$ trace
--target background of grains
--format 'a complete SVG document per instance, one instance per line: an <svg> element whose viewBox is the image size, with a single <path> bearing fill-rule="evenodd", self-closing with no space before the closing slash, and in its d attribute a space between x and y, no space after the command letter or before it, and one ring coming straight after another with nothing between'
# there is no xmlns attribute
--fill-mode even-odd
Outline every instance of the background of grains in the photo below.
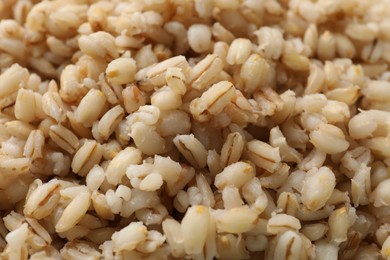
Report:
<svg viewBox="0 0 390 260"><path fill-rule="evenodd" d="M390 51L390 0L131 0L52 0L1 0L0 5L0 259L211 259L390 259Z"/></svg>

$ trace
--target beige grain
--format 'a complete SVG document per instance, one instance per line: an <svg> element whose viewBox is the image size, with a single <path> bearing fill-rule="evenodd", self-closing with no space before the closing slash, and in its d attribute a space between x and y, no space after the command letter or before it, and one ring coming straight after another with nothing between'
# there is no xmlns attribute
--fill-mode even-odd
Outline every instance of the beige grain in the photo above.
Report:
<svg viewBox="0 0 390 260"><path fill-rule="evenodd" d="M337 127L333 125L329 124L320 124L317 129L310 133L310 141L317 149L329 154L336 154L345 151L349 146L348 140L346 141L344 133Z"/></svg>
<svg viewBox="0 0 390 260"><path fill-rule="evenodd" d="M288 1L222 0L68 1L6 0L0 2L0 210L0 259L338 259L370 259L389 258L390 152L390 74L387 69L390 58L389 0L355 1L318 1L296 0Z"/></svg>
<svg viewBox="0 0 390 260"><path fill-rule="evenodd" d="M194 24L189 27L187 34L188 40L189 45L195 52L200 53L204 52L208 50L211 43L211 31L209 27L205 25L201 24Z"/></svg>
<svg viewBox="0 0 390 260"><path fill-rule="evenodd" d="M89 127L91 126L93 122L97 120L101 115L102 110L106 101L105 97L101 91L95 89L91 89L83 98L80 102L77 108L74 113L75 120L76 120L84 125L84 126Z"/></svg>
<svg viewBox="0 0 390 260"><path fill-rule="evenodd" d="M57 232L63 232L68 230L75 226L81 219L87 211L89 207L91 202L90 197L90 193L87 191L83 191L79 193L78 193L74 198L68 205L64 210L61 216L58 221L55 225L55 228Z"/></svg>
<svg viewBox="0 0 390 260"><path fill-rule="evenodd" d="M132 164L139 164L141 161L141 153L138 149L131 147L127 147L116 155L110 162L107 167L106 171L106 175L107 181L111 184L115 185L120 183L121 182L121 178L125 175L127 167Z"/></svg>
<svg viewBox="0 0 390 260"><path fill-rule="evenodd" d="M206 166L207 160L207 151L203 145L195 136L191 134L192 135L177 135L173 140L174 143L177 148L180 152L187 160L190 164L197 168L202 168Z"/></svg>
<svg viewBox="0 0 390 260"><path fill-rule="evenodd" d="M190 83L192 88L202 90L207 88L210 84L218 75L222 71L223 65L221 58L214 54L209 54L192 68L188 78L188 82Z"/></svg>
<svg viewBox="0 0 390 260"><path fill-rule="evenodd" d="M305 177L302 189L302 202L308 209L313 210L317 210L324 206L332 194L334 188L336 183L335 175L328 167L322 167L318 169L312 169L308 171Z"/></svg>
<svg viewBox="0 0 390 260"><path fill-rule="evenodd" d="M211 220L209 210L205 207L200 205L198 206L193 206L188 209L181 223L181 230L183 238L183 243L185 252L190 255L197 254L201 253L206 242L208 231L207 233L207 229L199 229L196 225L192 225L192 223L197 223L202 226L209 227Z"/></svg>
<svg viewBox="0 0 390 260"><path fill-rule="evenodd" d="M255 165L268 171L272 173L278 166L281 160L279 150L279 148L275 148L266 143L263 142L258 140L254 140L247 143L247 152L249 157Z"/></svg>
<svg viewBox="0 0 390 260"><path fill-rule="evenodd" d="M131 58L127 58L121 57L110 62L107 67L106 71L106 75L109 82L113 84L125 84L130 83L134 81L135 75L137 69L135 60Z"/></svg>
<svg viewBox="0 0 390 260"><path fill-rule="evenodd" d="M235 187L239 188L242 186L252 178L254 177L254 170L253 166L247 163L243 162L236 162L224 168L224 170L220 173L216 175L215 179L214 184L217 188L221 190L225 187L231 185L235 186Z"/></svg>
<svg viewBox="0 0 390 260"><path fill-rule="evenodd" d="M84 143L77 151L74 155L71 166L73 171L81 176L86 176L87 174L91 169L94 165L99 164L103 154L102 148L100 144L93 140L85 140Z"/></svg>
<svg viewBox="0 0 390 260"><path fill-rule="evenodd" d="M79 146L79 141L77 137L73 132L61 125L52 125L50 128L49 135L50 137L56 144L67 152L71 154L75 153Z"/></svg>

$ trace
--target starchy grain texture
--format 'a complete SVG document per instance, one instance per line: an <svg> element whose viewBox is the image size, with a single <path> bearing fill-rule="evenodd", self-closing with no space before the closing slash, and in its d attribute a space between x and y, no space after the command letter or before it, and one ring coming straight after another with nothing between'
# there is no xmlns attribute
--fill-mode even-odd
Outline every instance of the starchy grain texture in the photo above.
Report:
<svg viewBox="0 0 390 260"><path fill-rule="evenodd" d="M390 259L390 53L390 0L104 0L0 0L0 259L20 260L73 259L100 259L115 260L138 259L255 259L278 260L313 259Z"/></svg>

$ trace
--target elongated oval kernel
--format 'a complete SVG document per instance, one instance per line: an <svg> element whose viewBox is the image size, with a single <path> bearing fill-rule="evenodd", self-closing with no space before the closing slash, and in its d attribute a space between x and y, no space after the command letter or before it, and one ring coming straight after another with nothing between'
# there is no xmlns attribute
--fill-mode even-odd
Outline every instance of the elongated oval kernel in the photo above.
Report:
<svg viewBox="0 0 390 260"><path fill-rule="evenodd" d="M23 211L26 216L32 216L38 219L45 217L51 214L52 211L60 199L60 196L55 194L60 185L59 180L54 179L39 186L29 195L27 199L24 207L24 211ZM46 209L45 212L41 212L44 214L38 214L43 206ZM52 207L47 208L46 205L52 205Z"/></svg>
<svg viewBox="0 0 390 260"><path fill-rule="evenodd" d="M123 176L125 175L127 167L132 164L139 164L142 160L141 155L141 151L133 147L127 147L116 155L111 161L108 165L106 171L106 176L108 183L115 185L116 185L120 183Z"/></svg>
<svg viewBox="0 0 390 260"><path fill-rule="evenodd" d="M329 154L336 154L344 151L348 149L349 143L345 138L345 136L341 129L333 125L327 124L320 124L317 129L311 132L309 136L310 136L310 141L317 149Z"/></svg>
<svg viewBox="0 0 390 260"><path fill-rule="evenodd" d="M139 188L140 190L149 191L153 191L157 190L162 186L163 182L163 180L160 174L156 173L152 173L148 175L140 182Z"/></svg>
<svg viewBox="0 0 390 260"><path fill-rule="evenodd" d="M244 147L244 140L242 136L242 135L237 132L233 132L228 135L222 148L221 153L221 163L223 166L227 166L238 161L240 158L242 154Z"/></svg>
<svg viewBox="0 0 390 260"><path fill-rule="evenodd" d="M215 178L214 185L220 190L221 190L227 186L232 185L238 188L242 186L255 176L254 168L249 164L244 162L236 162L226 167L221 173L217 174Z"/></svg>
<svg viewBox="0 0 390 260"><path fill-rule="evenodd" d="M369 99L377 101L388 101L390 98L389 89L390 91L390 82L382 81L377 81L373 80L368 83L366 87L362 89L362 91L363 95L367 97Z"/></svg>
<svg viewBox="0 0 390 260"><path fill-rule="evenodd" d="M386 137L377 137L369 139L363 141L364 145L371 150L373 154L377 155L377 156L386 158L390 157L390 138Z"/></svg>
<svg viewBox="0 0 390 260"><path fill-rule="evenodd" d="M351 85L353 86L342 88L338 88L331 90L326 93L326 96L330 99L335 100L346 103L347 105L351 105L355 103L360 96L360 87L355 85Z"/></svg>
<svg viewBox="0 0 390 260"><path fill-rule="evenodd" d="M145 97L136 85L131 85L122 90L122 95L124 106L124 107L127 113L132 113L138 110L141 106L145 105L146 102Z"/></svg>
<svg viewBox="0 0 390 260"><path fill-rule="evenodd" d="M382 257L387 258L389 258L390 256L390 236L388 236L384 242L382 246L381 253Z"/></svg>
<svg viewBox="0 0 390 260"><path fill-rule="evenodd" d="M106 75L109 82L113 84L126 84L131 82L134 81L135 75L137 69L135 60L131 58L119 58L110 62L107 67L106 71Z"/></svg>
<svg viewBox="0 0 390 260"><path fill-rule="evenodd" d="M302 55L298 54L287 54L282 57L282 63L292 70L297 71L308 71L310 67L310 60L306 57Z"/></svg>
<svg viewBox="0 0 390 260"><path fill-rule="evenodd" d="M209 26L201 24L194 24L189 27L187 34L188 40L190 46L195 52L200 53L207 51L209 49L211 42L211 31L209 27Z"/></svg>
<svg viewBox="0 0 390 260"><path fill-rule="evenodd" d="M167 242L171 247L172 255L175 257L182 257L186 254L185 253L183 242L183 235L181 231L181 228L180 223L173 219L167 218L162 223L162 228L166 237Z"/></svg>
<svg viewBox="0 0 390 260"><path fill-rule="evenodd" d="M58 122L62 122L66 120L66 109L64 104L58 92L53 91L49 91L44 94L42 98L42 108L45 114L53 118Z"/></svg>
<svg viewBox="0 0 390 260"><path fill-rule="evenodd" d="M375 207L388 206L390 205L390 179L387 179L379 183L370 196L370 202L372 202L373 203Z"/></svg>
<svg viewBox="0 0 390 260"><path fill-rule="evenodd" d="M243 89L245 92L252 93L259 89L265 85L267 81L269 76L270 66L266 60L257 54L252 54L244 63L241 68L240 73L241 81L242 79L244 87Z"/></svg>
<svg viewBox="0 0 390 260"><path fill-rule="evenodd" d="M370 137L375 130L378 126L378 124L375 119L368 114L366 113L359 113L350 119L348 123L349 131L350 136L355 139L361 139L365 138Z"/></svg>
<svg viewBox="0 0 390 260"><path fill-rule="evenodd" d="M348 214L346 207L342 207L342 208L337 209L330 214L328 221L329 225L328 236L330 240L331 241L337 244L339 244L347 240L348 236L348 229L350 225Z"/></svg>
<svg viewBox="0 0 390 260"><path fill-rule="evenodd" d="M314 64L310 64L310 74L308 78L307 85L305 89L305 94L312 94L320 92L322 89L326 79L326 77L325 73L322 68L321 68L317 65L313 63Z"/></svg>
<svg viewBox="0 0 390 260"><path fill-rule="evenodd" d="M281 161L280 153L278 147L273 147L268 144L258 140L253 140L247 143L247 150L248 156L255 165L266 170L273 173L278 166Z"/></svg>
<svg viewBox="0 0 390 260"><path fill-rule="evenodd" d="M326 31L322 34L321 34L318 41L317 52L318 57L322 60L331 60L335 57L336 51L336 42L335 38L331 32L330 31Z"/></svg>
<svg viewBox="0 0 390 260"><path fill-rule="evenodd" d="M276 234L285 232L286 230L290 230L297 231L301 229L301 225L300 221L296 218L292 216L285 214L276 214L269 219L267 225L267 232L271 234Z"/></svg>
<svg viewBox="0 0 390 260"><path fill-rule="evenodd" d="M81 176L85 176L94 165L99 163L103 155L103 150L100 144L93 140L88 140L84 142L83 146L81 146L75 154L72 160L71 167L73 171Z"/></svg>
<svg viewBox="0 0 390 260"><path fill-rule="evenodd" d="M60 218L56 224L55 226L56 232L64 232L70 229L76 225L84 216L87 211L89 207L91 202L90 197L90 193L87 191L82 191L70 202L63 212Z"/></svg>
<svg viewBox="0 0 390 260"><path fill-rule="evenodd" d="M281 235L277 241L276 246L274 252L274 259L300 259L301 252L302 248L302 240L300 236L295 232L291 231L287 231Z"/></svg>
<svg viewBox="0 0 390 260"><path fill-rule="evenodd" d="M104 140L108 139L110 135L114 132L115 128L118 126L124 115L124 109L119 105L118 105L108 110L100 120L98 124L98 129L99 137L104 139Z"/></svg>
<svg viewBox="0 0 390 260"><path fill-rule="evenodd" d="M174 143L177 148L183 155L187 160L190 163L195 167L198 168L202 168L206 166L207 162L207 151L201 142L192 134L190 135L177 135L173 140Z"/></svg>
<svg viewBox="0 0 390 260"><path fill-rule="evenodd" d="M45 143L45 138L43 132L40 130L33 130L30 134L26 142L24 147L23 154L26 157L34 159L43 157L43 150Z"/></svg>
<svg viewBox="0 0 390 260"><path fill-rule="evenodd" d="M242 64L246 61L250 54L252 49L252 44L250 40L242 38L238 38L239 39L234 39L229 48L226 59L227 62L232 65L236 64L238 65Z"/></svg>
<svg viewBox="0 0 390 260"><path fill-rule="evenodd" d="M336 179L334 173L327 167L322 167L318 169L313 169L307 172L305 178L302 188L302 203L309 209L314 211L319 209L323 207L331 196L333 192L334 188L336 184Z"/></svg>
<svg viewBox="0 0 390 260"><path fill-rule="evenodd" d="M87 175L86 178L86 184L89 189L91 192L96 190L101 186L105 179L105 176L104 169L98 165L94 165L90 170Z"/></svg>
<svg viewBox="0 0 390 260"><path fill-rule="evenodd" d="M79 145L79 140L75 134L73 132L61 125L51 125L50 128L49 135L52 140L60 147L69 153L72 154L78 149Z"/></svg>
<svg viewBox="0 0 390 260"><path fill-rule="evenodd" d="M74 118L75 116L76 121L81 123L85 126L88 127L92 126L93 122L97 120L101 114L103 108L106 101L105 95L99 90L95 89L91 89L83 98L80 102L77 108L74 113Z"/></svg>
<svg viewBox="0 0 390 260"><path fill-rule="evenodd" d="M81 51L86 54L92 57L96 58L100 58L110 60L117 58L119 55L118 51L115 45L115 38L110 34L106 32L102 31L98 31L89 35L83 35L78 39L78 43Z"/></svg>
<svg viewBox="0 0 390 260"><path fill-rule="evenodd" d="M62 198L66 200L72 200L80 193L88 190L86 186L80 185L76 185L78 186L69 186L64 188L59 191L61 192L59 192Z"/></svg>
<svg viewBox="0 0 390 260"><path fill-rule="evenodd" d="M208 111L213 115L219 114L224 108L231 100L233 97L235 93L235 89L232 83L227 81L220 81L212 86L205 92L202 94L201 99L206 105Z"/></svg>
<svg viewBox="0 0 390 260"><path fill-rule="evenodd" d="M314 24L310 24L307 28L303 37L303 41L305 45L307 45L310 49L310 54L313 55L315 54L317 47L318 39L318 35L317 26Z"/></svg>
<svg viewBox="0 0 390 260"><path fill-rule="evenodd" d="M18 119L28 123L34 120L36 116L36 107L37 105L35 99L34 92L30 90L22 89L21 88L18 92L16 99L15 106L15 117Z"/></svg>
<svg viewBox="0 0 390 260"><path fill-rule="evenodd" d="M0 169L2 173L6 176L8 175L9 177L13 175L16 177L17 175L25 173L29 171L31 167L31 159L22 157L20 158L15 158L9 157L7 158L2 158L2 160L0 160Z"/></svg>
<svg viewBox="0 0 390 260"><path fill-rule="evenodd" d="M198 206L193 206L188 209L181 223L181 229L183 237L183 241L185 252L190 255L194 254L198 254L202 253L207 237L208 232L207 231L211 220L209 211L207 207L200 205L196 205Z"/></svg>
<svg viewBox="0 0 390 260"><path fill-rule="evenodd" d="M345 33L350 37L355 40L363 41L366 42L370 42L374 40L378 33L378 29L377 25L373 26L372 25L374 24L366 24L350 23L345 29Z"/></svg>
<svg viewBox="0 0 390 260"><path fill-rule="evenodd" d="M213 54L209 54L192 68L188 80L189 84L195 89L202 90L209 86L209 85L219 74L223 68L223 63L221 59L218 55Z"/></svg>
<svg viewBox="0 0 390 260"><path fill-rule="evenodd" d="M341 57L353 59L352 58L356 55L356 51L355 47L353 43L348 37L341 34L337 34L336 37L336 46L337 52Z"/></svg>
<svg viewBox="0 0 390 260"><path fill-rule="evenodd" d="M238 207L227 210L224 210L221 214L217 219L217 228L220 232L224 232L240 234L249 231L255 227L258 218L257 213L246 207Z"/></svg>
<svg viewBox="0 0 390 260"><path fill-rule="evenodd" d="M174 92L180 95L184 95L185 94L187 90L187 86L185 84L185 76L180 68L172 67L171 67L166 70L165 77L167 84ZM191 72L191 74L193 70L192 68Z"/></svg>

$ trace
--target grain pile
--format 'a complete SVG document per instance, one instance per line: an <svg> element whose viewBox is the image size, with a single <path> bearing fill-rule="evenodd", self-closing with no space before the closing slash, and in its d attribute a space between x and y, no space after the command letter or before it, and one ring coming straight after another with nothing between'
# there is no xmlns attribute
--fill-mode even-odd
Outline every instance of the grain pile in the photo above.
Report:
<svg viewBox="0 0 390 260"><path fill-rule="evenodd" d="M1 259L273 259L390 259L390 49L390 2L386 0L134 0L58 0L48 1L26 0L1 0L0 5L0 247Z"/></svg>

